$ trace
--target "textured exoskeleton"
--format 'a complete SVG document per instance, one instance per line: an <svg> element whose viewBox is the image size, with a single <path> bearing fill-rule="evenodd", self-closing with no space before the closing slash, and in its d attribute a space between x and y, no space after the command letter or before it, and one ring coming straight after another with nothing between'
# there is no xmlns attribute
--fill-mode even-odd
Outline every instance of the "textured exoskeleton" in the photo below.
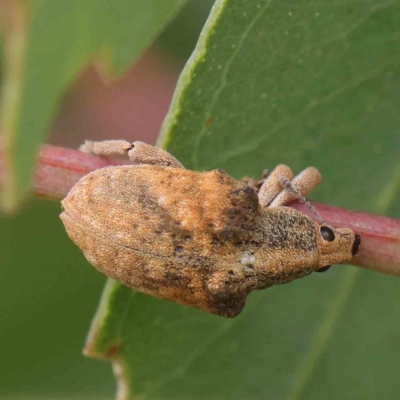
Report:
<svg viewBox="0 0 400 400"><path fill-rule="evenodd" d="M333 264L349 261L358 250L359 236L349 229L336 229L313 221L309 216L282 205L293 198L290 185L302 195L319 181L319 173L314 169L305 178L300 175L292 180L291 171L285 166L280 166L256 188L247 182L235 180L223 171L197 172L187 170L171 155L157 148L138 142L109 141L101 143L87 142L83 150L97 154L110 155L127 153L131 159L142 164L108 167L92 172L81 179L62 202L64 210L61 216L69 236L83 251L88 261L107 276L135 290L223 316L233 317L240 313L250 291L291 281Z"/></svg>

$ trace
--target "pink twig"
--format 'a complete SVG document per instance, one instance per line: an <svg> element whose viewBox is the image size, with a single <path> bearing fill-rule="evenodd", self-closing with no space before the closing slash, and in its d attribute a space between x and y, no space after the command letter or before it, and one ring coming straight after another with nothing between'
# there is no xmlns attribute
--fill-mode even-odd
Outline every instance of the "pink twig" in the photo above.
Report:
<svg viewBox="0 0 400 400"><path fill-rule="evenodd" d="M400 276L400 220L396 220L386 217L351 211L318 203L312 203L328 224L338 227L349 227L361 235L362 240L359 254L353 258L351 264L389 274ZM33 192L38 196L45 198L56 200L62 199L80 178L91 171L107 166L121 164L121 162L86 154L75 150L46 145L41 148L33 185ZM291 206L309 215L309 210L305 205L295 202ZM0 178L3 173L3 155L0 151Z"/></svg>
<svg viewBox="0 0 400 400"><path fill-rule="evenodd" d="M94 170L107 166L120 164L122 163L110 159L91 155L75 150L47 145L43 145L40 154L33 185L33 192L38 196L55 200L59 200L65 197L74 184L83 176Z"/></svg>

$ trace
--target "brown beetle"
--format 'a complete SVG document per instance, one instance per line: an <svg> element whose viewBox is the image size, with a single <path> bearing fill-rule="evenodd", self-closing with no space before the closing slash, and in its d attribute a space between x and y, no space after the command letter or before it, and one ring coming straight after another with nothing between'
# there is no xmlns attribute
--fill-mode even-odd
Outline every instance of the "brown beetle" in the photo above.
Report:
<svg viewBox="0 0 400 400"><path fill-rule="evenodd" d="M139 164L101 168L87 175L78 182L62 202L64 210L61 216L69 236L84 253L88 261L107 276L135 290L226 317L234 317L240 313L250 291L288 282L319 270L326 270L331 264L349 261L358 251L361 238L348 228L336 229L323 223L317 223L303 213L284 206L295 198L301 198L320 181L320 173L312 166L293 179L291 169L281 164L257 185L252 180L238 181L221 170L198 172L187 170L169 153L141 142L106 141L102 142L86 142L82 150L94 154L110 156L127 154L131 160Z"/></svg>

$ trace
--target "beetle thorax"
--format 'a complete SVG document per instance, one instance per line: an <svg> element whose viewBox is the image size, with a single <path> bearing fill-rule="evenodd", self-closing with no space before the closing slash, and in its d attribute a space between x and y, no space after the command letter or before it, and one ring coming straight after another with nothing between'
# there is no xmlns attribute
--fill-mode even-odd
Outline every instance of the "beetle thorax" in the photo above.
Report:
<svg viewBox="0 0 400 400"><path fill-rule="evenodd" d="M282 207L265 210L263 214L264 230L264 237L263 246L256 255L256 266L258 273L261 288L276 284L285 283L297 278L310 274L317 266L319 254L317 239L316 225L309 217L290 208Z"/></svg>

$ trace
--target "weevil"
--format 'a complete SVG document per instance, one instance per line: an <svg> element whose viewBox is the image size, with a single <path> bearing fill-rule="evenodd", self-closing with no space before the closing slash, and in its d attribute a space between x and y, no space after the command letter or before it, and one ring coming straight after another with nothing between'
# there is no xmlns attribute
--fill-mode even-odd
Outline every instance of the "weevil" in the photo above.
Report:
<svg viewBox="0 0 400 400"><path fill-rule="evenodd" d="M242 311L248 294L252 291L291 281L317 271L324 271L332 264L348 262L358 251L361 237L348 228L335 229L322 221L316 222L308 216L285 205L297 198L301 200L321 180L317 168L310 167L294 178L290 167L280 165L258 182L248 179L236 180L220 169L204 172L197 172L185 169L179 161L166 151L144 143L116 140L100 142L87 142L80 149L85 152L103 156L127 155L136 165L111 166L94 171L80 179L62 202L63 211L61 217L70 238L83 252L88 261L102 273L134 290L225 317L235 317Z"/></svg>

